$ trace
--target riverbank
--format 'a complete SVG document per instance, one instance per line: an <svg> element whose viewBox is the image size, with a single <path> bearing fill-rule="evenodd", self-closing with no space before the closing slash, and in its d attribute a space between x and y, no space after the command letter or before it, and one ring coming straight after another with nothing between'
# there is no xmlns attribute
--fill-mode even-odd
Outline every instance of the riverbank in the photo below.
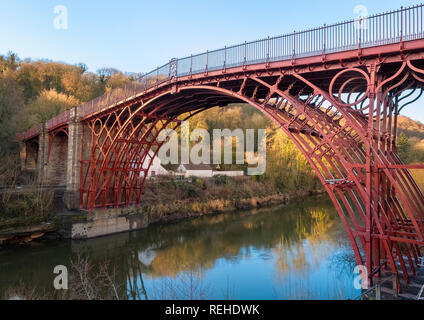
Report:
<svg viewBox="0 0 424 320"><path fill-rule="evenodd" d="M83 216L73 217L71 226L68 225L65 231L65 237L77 240L89 239L124 232L144 229L156 223L165 223L188 219L233 212L237 210L249 210L270 207L288 203L293 199L298 199L314 194L310 192L297 192L290 194L278 194L262 197L254 197L246 199L242 199L226 200L222 199L212 200L205 202L194 202L189 200L183 201L168 205L161 204L153 206L149 206L115 209L98 210L93 213L89 213ZM64 230L62 227L62 236Z"/></svg>
<svg viewBox="0 0 424 320"><path fill-rule="evenodd" d="M51 190L38 189L33 191L24 189L15 189L13 190L3 190L0 194L0 246L6 243L27 243L43 237L56 231L56 213L63 208L61 198L63 192L56 193Z"/></svg>
<svg viewBox="0 0 424 320"><path fill-rule="evenodd" d="M283 192L267 181L262 181L249 177L232 178L221 176L210 179L193 179L189 181L177 181L165 177L149 181L146 185L142 200L143 206L137 207L97 210L93 213L81 212L66 212L56 204L56 213L43 222L38 220L34 223L16 224L1 224L0 229L0 245L11 243L28 243L35 239L54 238L87 239L124 232L143 229L155 223L161 223L209 215L226 213L238 210L247 210L274 206L275 205L286 204L292 200L324 192L320 190L307 189L288 192Z"/></svg>

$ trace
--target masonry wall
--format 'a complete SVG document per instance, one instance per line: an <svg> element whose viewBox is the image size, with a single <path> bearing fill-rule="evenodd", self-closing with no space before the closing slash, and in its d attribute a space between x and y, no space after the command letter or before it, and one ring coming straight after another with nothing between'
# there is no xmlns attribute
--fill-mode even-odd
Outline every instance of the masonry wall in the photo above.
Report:
<svg viewBox="0 0 424 320"><path fill-rule="evenodd" d="M213 175L213 171L211 170L187 170L186 174L184 175L188 178L189 177L209 178L211 178Z"/></svg>
<svg viewBox="0 0 424 320"><path fill-rule="evenodd" d="M20 151L21 166L22 170L27 171L37 171L38 155L38 143L34 142L27 142L21 144L21 153Z"/></svg>
<svg viewBox="0 0 424 320"><path fill-rule="evenodd" d="M81 160L81 149L83 148L82 143L83 125L78 117L77 108L71 109L71 120L68 124L69 132L68 147L64 164L67 168L66 177L66 190L64 196L64 200L66 207L70 210L74 210L79 209L80 197L80 182Z"/></svg>
<svg viewBox="0 0 424 320"><path fill-rule="evenodd" d="M219 175L231 177L240 177L244 176L244 171L213 171L213 176L217 176Z"/></svg>
<svg viewBox="0 0 424 320"><path fill-rule="evenodd" d="M52 186L66 186L67 180L67 166L68 144L68 138L65 134L61 134L50 138L50 151L48 155L47 167L45 181L44 179L44 184Z"/></svg>

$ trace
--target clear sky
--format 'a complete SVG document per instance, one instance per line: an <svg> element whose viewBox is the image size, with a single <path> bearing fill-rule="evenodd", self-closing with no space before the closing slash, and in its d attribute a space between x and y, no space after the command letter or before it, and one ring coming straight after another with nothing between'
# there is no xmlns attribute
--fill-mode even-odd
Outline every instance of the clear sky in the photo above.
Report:
<svg viewBox="0 0 424 320"><path fill-rule="evenodd" d="M159 0L153 1L139 0L0 0L0 54L5 54L9 51L15 52L22 58L38 59L42 58L74 64L81 62L86 63L91 72L103 67L111 67L128 72L146 72L166 63L173 57L181 57L247 41L291 32L350 19L358 16L353 10L359 5L365 6L370 14L383 12L401 7L417 4L419 0L235 0ZM59 30L54 28L54 22L57 15L53 11L58 4L66 6L68 13L68 28ZM424 114L412 112L411 116L424 122Z"/></svg>

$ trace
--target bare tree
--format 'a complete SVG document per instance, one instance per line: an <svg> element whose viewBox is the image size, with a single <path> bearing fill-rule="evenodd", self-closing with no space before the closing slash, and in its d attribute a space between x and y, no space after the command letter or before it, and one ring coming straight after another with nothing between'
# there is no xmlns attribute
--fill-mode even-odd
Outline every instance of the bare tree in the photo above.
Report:
<svg viewBox="0 0 424 320"><path fill-rule="evenodd" d="M95 266L91 264L88 258L78 253L76 259L71 261L72 268L69 280L69 298L72 300L118 300L127 299L126 295L122 293L124 290L117 280L115 267L111 267L110 262L106 261Z"/></svg>

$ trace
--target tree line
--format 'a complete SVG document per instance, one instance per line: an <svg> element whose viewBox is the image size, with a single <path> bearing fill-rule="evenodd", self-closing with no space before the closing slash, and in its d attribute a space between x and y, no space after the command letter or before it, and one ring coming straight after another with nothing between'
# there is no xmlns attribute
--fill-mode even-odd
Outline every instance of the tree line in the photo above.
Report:
<svg viewBox="0 0 424 320"><path fill-rule="evenodd" d="M123 86L126 82L130 82L133 78L113 68L98 69L95 73L87 71L87 66L83 63L72 65L44 60L33 61L29 59L21 59L13 52L6 55L0 55L0 154L9 152L14 147L13 138L18 132L27 130L37 124L48 120L68 109L91 100L115 88Z"/></svg>

